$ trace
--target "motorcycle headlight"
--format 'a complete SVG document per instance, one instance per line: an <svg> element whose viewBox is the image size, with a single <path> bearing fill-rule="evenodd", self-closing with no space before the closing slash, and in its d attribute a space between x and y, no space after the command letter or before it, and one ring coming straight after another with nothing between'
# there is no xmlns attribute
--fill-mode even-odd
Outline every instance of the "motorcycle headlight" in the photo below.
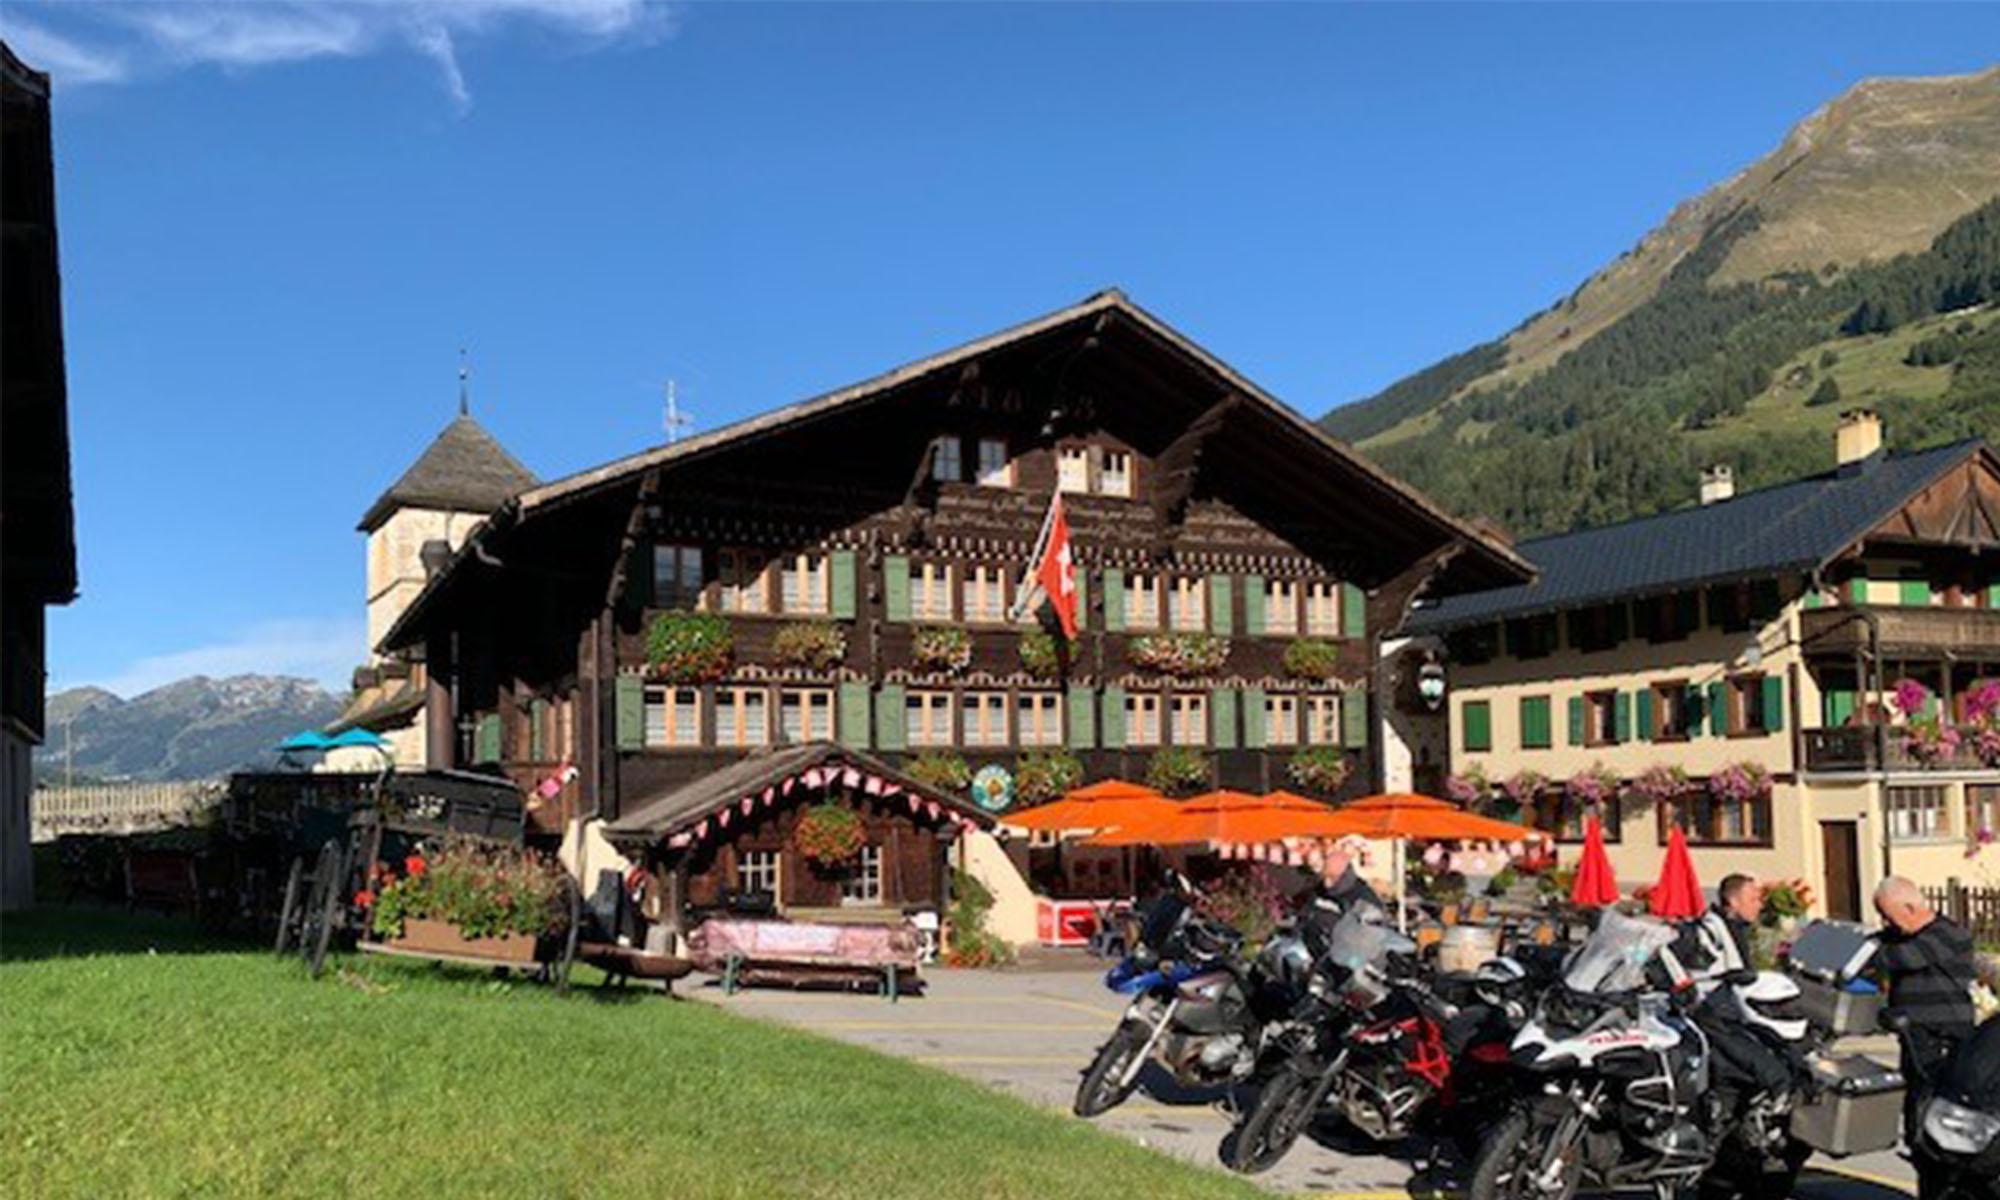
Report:
<svg viewBox="0 0 2000 1200"><path fill-rule="evenodd" d="M1982 1152L2000 1131L2000 1118L1968 1108L1943 1098L1933 1098L1926 1107L1923 1116L1923 1131L1940 1149L1953 1154L1972 1155Z"/></svg>

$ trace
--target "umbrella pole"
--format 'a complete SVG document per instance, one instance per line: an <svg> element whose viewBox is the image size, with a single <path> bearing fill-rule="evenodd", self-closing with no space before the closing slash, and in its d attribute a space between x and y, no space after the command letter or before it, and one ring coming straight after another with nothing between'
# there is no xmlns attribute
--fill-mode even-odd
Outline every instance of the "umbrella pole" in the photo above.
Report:
<svg viewBox="0 0 2000 1200"><path fill-rule="evenodd" d="M1392 867L1395 877L1395 886L1397 905L1397 923L1399 933L1407 933L1407 919L1405 897L1406 888L1405 853L1405 842L1401 837L1392 839Z"/></svg>

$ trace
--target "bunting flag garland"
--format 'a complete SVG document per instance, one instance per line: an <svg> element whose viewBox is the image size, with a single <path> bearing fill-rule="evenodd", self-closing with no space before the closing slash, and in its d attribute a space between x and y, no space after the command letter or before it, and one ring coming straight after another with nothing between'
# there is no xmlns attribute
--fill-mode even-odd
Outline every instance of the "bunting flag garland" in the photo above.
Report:
<svg viewBox="0 0 2000 1200"><path fill-rule="evenodd" d="M740 810L743 815L748 816L753 812L755 805L755 798L747 795L741 799L740 806Z"/></svg>
<svg viewBox="0 0 2000 1200"><path fill-rule="evenodd" d="M856 768L848 767L842 774L841 781L844 786L851 788L859 786L861 779L861 774Z"/></svg>

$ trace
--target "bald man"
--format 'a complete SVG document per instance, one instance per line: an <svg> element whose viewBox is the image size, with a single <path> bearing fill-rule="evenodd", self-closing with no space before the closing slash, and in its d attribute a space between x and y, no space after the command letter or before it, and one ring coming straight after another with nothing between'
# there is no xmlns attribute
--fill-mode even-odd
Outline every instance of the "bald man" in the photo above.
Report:
<svg viewBox="0 0 2000 1200"><path fill-rule="evenodd" d="M1904 1074L1910 1082L1912 1100L1958 1043L1970 1034L1975 1019L1969 991L1975 977L1972 940L1965 930L1934 911L1912 880L1891 875L1876 890L1873 903L1884 923L1877 960L1888 982L1888 1014L1902 1041Z"/></svg>

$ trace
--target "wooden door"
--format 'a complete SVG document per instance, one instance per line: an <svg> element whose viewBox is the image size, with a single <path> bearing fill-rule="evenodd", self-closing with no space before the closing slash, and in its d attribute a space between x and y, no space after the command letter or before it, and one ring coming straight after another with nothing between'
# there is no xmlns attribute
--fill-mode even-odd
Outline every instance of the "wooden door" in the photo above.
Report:
<svg viewBox="0 0 2000 1200"><path fill-rule="evenodd" d="M1861 918L1861 903L1858 852L1858 838L1856 821L1821 821L1825 900L1828 918L1858 922Z"/></svg>

